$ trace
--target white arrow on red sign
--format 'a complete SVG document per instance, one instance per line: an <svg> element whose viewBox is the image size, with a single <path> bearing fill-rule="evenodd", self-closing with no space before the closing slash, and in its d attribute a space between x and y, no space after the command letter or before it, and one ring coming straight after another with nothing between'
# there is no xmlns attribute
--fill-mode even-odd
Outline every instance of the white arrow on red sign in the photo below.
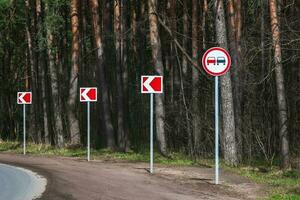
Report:
<svg viewBox="0 0 300 200"><path fill-rule="evenodd" d="M97 100L97 88L95 87L86 87L84 88L80 88L80 102L96 102Z"/></svg>
<svg viewBox="0 0 300 200"><path fill-rule="evenodd" d="M141 79L141 93L163 93L163 76L142 76Z"/></svg>
<svg viewBox="0 0 300 200"><path fill-rule="evenodd" d="M31 104L32 102L32 93L30 92L18 92L17 95L17 103L20 104Z"/></svg>

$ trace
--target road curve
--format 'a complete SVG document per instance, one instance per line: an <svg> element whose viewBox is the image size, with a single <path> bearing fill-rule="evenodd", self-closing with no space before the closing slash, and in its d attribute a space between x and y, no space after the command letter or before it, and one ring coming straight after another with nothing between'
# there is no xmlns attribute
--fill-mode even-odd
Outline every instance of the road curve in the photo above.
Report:
<svg viewBox="0 0 300 200"><path fill-rule="evenodd" d="M0 164L0 200L30 200L35 199L41 196L41 194L45 191L47 182L46 179L26 169L21 168L7 165L3 164Z"/></svg>
<svg viewBox="0 0 300 200"><path fill-rule="evenodd" d="M144 168L149 166L144 164L116 163L97 161L87 162L82 159L45 157L25 155L5 154L0 154L0 163L5 163L18 166L29 169L47 178L47 187L40 200L221 200L231 200L244 199L232 192L228 192L226 188L205 183L192 184L162 177L157 174L151 175ZM0 191L0 196L3 194Z"/></svg>

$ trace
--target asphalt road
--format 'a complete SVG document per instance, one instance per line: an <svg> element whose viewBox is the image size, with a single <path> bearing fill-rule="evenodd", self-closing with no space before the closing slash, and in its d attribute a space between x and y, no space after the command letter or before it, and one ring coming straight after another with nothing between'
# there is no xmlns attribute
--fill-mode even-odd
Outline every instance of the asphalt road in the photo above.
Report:
<svg viewBox="0 0 300 200"><path fill-rule="evenodd" d="M88 162L82 159L45 157L10 154L0 154L0 163L4 163L18 166L29 169L47 178L47 185L46 190L40 199L43 200L134 200L225 200L249 199L238 194L234 191L228 190L228 186L222 185L217 186L213 184L207 183L200 180L185 181L174 179L172 175L162 176L159 175L159 168L157 168L157 173L151 176L146 170L148 164L130 163L115 163L100 161L96 161ZM15 191L22 193L20 189L11 186L7 186L7 190L11 192ZM0 190L0 195L3 200L13 200L2 196L2 190ZM2 183L0 183L0 188L2 187ZM19 177L18 174L15 178Z"/></svg>
<svg viewBox="0 0 300 200"><path fill-rule="evenodd" d="M40 197L43 192L45 191L46 187L46 179L41 177L34 173L28 170L7 165L0 164L0 200L31 200L35 198Z"/></svg>

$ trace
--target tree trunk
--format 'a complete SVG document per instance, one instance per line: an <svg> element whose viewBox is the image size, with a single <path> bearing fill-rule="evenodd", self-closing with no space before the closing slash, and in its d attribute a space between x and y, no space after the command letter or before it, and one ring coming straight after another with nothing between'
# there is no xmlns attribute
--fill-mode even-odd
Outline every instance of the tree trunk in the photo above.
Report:
<svg viewBox="0 0 300 200"><path fill-rule="evenodd" d="M207 29L207 25L206 21L207 23L208 9L208 4L207 0L204 0L203 5L202 21L202 28L203 48L205 51L207 48L207 41L206 43L207 38L207 34L206 33Z"/></svg>
<svg viewBox="0 0 300 200"><path fill-rule="evenodd" d="M34 49L35 45L33 41L34 34L32 29L33 20L30 15L31 9L30 5L29 0L25 0L25 12L27 16L26 25L26 34L28 50L29 54L30 72L30 78L31 84L30 82L30 87L32 94L32 98L35 99L36 95L36 78L35 69L36 69L35 65L36 65ZM36 123L37 123L35 111L36 107L32 106L30 109L30 121L33 122L29 124L28 131L28 135L31 137L36 130Z"/></svg>
<svg viewBox="0 0 300 200"><path fill-rule="evenodd" d="M128 56L127 43L127 38L126 34L128 27L126 26L128 26L126 22L126 5L128 5L128 0L121 0L121 54L122 70L123 88L124 98L123 96L124 118L124 135L125 151L129 151L130 150L129 129L128 125L129 113L129 108L128 89L128 59L127 54Z"/></svg>
<svg viewBox="0 0 300 200"><path fill-rule="evenodd" d="M281 167L286 170L289 166L289 144L288 137L287 122L288 124L287 115L287 106L285 92L284 81L284 77L282 63L282 58L280 40L280 36L279 21L277 13L277 7L276 0L269 0L270 11L271 23L271 27L273 43L274 50L275 70L276 85L277 91L277 96L279 124L279 131L281 146L281 160L282 158Z"/></svg>
<svg viewBox="0 0 300 200"><path fill-rule="evenodd" d="M137 52L137 27L138 29L137 24L137 0L133 0L131 3L131 27L132 31L131 38L131 42L134 58L134 62L136 62Z"/></svg>
<svg viewBox="0 0 300 200"><path fill-rule="evenodd" d="M199 83L200 75L198 70L194 67L192 69L192 97L191 101L192 119L192 123L194 139L194 150L197 151L199 150L200 141L201 133L201 128L200 124L201 122L200 118L199 97ZM199 24L198 15L199 9L198 0L193 0L192 3L192 51L193 65L197 65L198 67L198 55L199 51L198 44L198 39L199 39L198 35L199 29L198 31Z"/></svg>
<svg viewBox="0 0 300 200"><path fill-rule="evenodd" d="M261 70L261 79L263 79L265 75L265 26L266 10L266 1L268 0L261 0L261 31L261 65L262 63Z"/></svg>
<svg viewBox="0 0 300 200"><path fill-rule="evenodd" d="M53 112L51 116L52 134L49 135L49 140L52 146L56 143L56 147L62 148L64 145L63 123L62 116L62 103L60 95L62 92L59 86L60 80L60 73L57 65L56 64L55 56L56 54L53 49L54 48L54 44L53 43L54 37L50 29L48 27L47 32L47 50L49 62L48 64L49 68L49 82L51 86L49 89L50 93L49 98L50 96L50 110L54 110L56 112ZM56 142L54 142L54 137L56 138ZM46 5L46 8L48 8L48 5Z"/></svg>
<svg viewBox="0 0 300 200"><path fill-rule="evenodd" d="M238 41L237 36L238 30L237 30L240 19L241 21L240 17L236 17L238 12L236 6L238 5L234 5L234 0L229 0L227 6L228 14L227 12L228 17L228 21L229 27L228 31L229 33L229 44L231 55L232 60L232 64L231 68L233 72L233 77L232 75L233 83L233 99L235 107L234 113L235 115L235 128L237 141L238 155L239 161L242 157L242 131L241 133L242 126L241 121L242 123L241 116L241 112L240 91L240 80L239 78L241 65L240 64L238 53Z"/></svg>
<svg viewBox="0 0 300 200"><path fill-rule="evenodd" d="M78 94L76 94L80 91L78 90L79 62L80 49L79 40L80 35L79 28L78 5L78 0L71 0L70 8L71 16L72 38L72 65L71 69L69 90L68 105L68 117L70 133L70 141L72 145L78 145L80 142L80 136L79 123L77 114L78 110L77 108Z"/></svg>
<svg viewBox="0 0 300 200"><path fill-rule="evenodd" d="M99 6L98 4L98 0L89 0L91 12L94 40L97 50L97 59L99 78L101 87L102 97L102 110L101 114L103 115L105 130L107 137L107 147L114 150L115 146L114 131L113 129L110 110L110 102L108 92L108 85L107 87L103 56L104 58L103 46L100 28L99 21L99 15L98 10Z"/></svg>
<svg viewBox="0 0 300 200"><path fill-rule="evenodd" d="M49 97L51 97L51 91L49 91L49 80L48 76L49 72L48 71L48 67L45 62L42 66L43 66L41 78L42 86L41 84L42 96L43 121L44 133L41 137L41 141L44 143L49 144L49 142L48 138L51 131L51 119L50 117L51 109L49 109L49 105L50 101ZM45 52L43 50L42 55L46 56L45 55ZM46 57L42 58L45 59L46 59ZM43 61L46 62L46 60Z"/></svg>
<svg viewBox="0 0 300 200"><path fill-rule="evenodd" d="M48 80L48 76L47 55L44 47L39 40L45 37L44 20L44 7L43 9L41 0L37 0L36 3L37 25L37 31L38 41L37 39L39 49L38 52L39 58L38 56L39 61L38 74L37 72L38 78L38 85L41 87L38 87L38 93L39 107L40 113L43 113L42 117L39 117L39 130L37 135L38 137L38 143L49 141L44 139L48 136L50 131L49 128L51 128L50 119L49 100L49 93L48 86L49 88Z"/></svg>
<svg viewBox="0 0 300 200"><path fill-rule="evenodd" d="M34 112L36 121L35 126L35 128L34 139L36 143L41 143L41 139L44 123L43 121L45 116L40 114L43 113L43 98L42 100L43 83L41 78L43 69L42 68L43 63L42 62L43 57L42 56L42 51L40 51L39 44L39 35L41 38L42 34L42 13L41 2L40 0L36 0L35 3L35 15L36 13L35 20L35 43L36 47L35 54L35 67L34 71L36 87L35 90L35 107Z"/></svg>
<svg viewBox="0 0 300 200"><path fill-rule="evenodd" d="M183 19L182 17L183 23L183 38L182 45L185 51L187 50L188 46L188 39L187 39L189 36L189 27L188 12L188 8L187 1L183 1ZM182 68L183 76L184 74L183 80L185 80L187 74L188 66L187 60L185 56L182 56Z"/></svg>
<svg viewBox="0 0 300 200"><path fill-rule="evenodd" d="M237 148L235 132L235 124L234 111L231 80L230 72L228 72L221 77L221 91L222 113L224 145L224 155L226 163L232 166L237 166L238 164ZM224 49L228 49L227 38L225 18L224 5L223 0L215 0L215 11L216 15L215 18L216 38L218 45Z"/></svg>
<svg viewBox="0 0 300 200"><path fill-rule="evenodd" d="M118 134L118 144L121 151L125 151L125 123L124 104L125 106L124 97L124 83L123 76L124 70L122 56L122 42L123 44L122 28L123 18L121 12L121 1L124 1L122 0L115 0L114 11L114 23L115 43L116 55L117 81L116 86L117 84L117 106L118 110L117 114Z"/></svg>
<svg viewBox="0 0 300 200"><path fill-rule="evenodd" d="M236 12L235 16L236 30L236 41L237 59L236 57L237 63L237 71L235 75L234 73L234 77L236 74L236 79L237 79L235 88L236 92L236 100L234 100L236 106L235 110L236 128L237 147L238 149L239 160L241 160L243 155L243 133L242 126L243 128L242 119L242 106L243 88L240 83L241 83L243 79L242 68L244 64L242 58L241 38L242 30L242 25L241 4L242 0L235 0Z"/></svg>
<svg viewBox="0 0 300 200"><path fill-rule="evenodd" d="M171 42L167 44L169 44L169 53L168 60L169 68L168 66L169 72L169 76L168 76L170 88L170 101L173 107L176 104L175 99L176 90L179 86L179 82L178 73L176 73L177 66L175 50L174 45L172 39ZM172 32L172 33L176 33L177 29L176 14L176 0L168 0L167 5L169 20L169 25ZM171 116L171 118L176 118L175 116ZM174 34L173 35L176 39L176 34Z"/></svg>
<svg viewBox="0 0 300 200"><path fill-rule="evenodd" d="M162 75L164 74L163 67L162 56L161 47L161 43L159 34L158 30L157 7L157 0L148 0L149 23L150 29L150 39L152 51L152 59L155 69L156 74L164 76ZM163 155L167 155L167 149L165 131L165 125L164 118L165 120L164 99L164 95L162 94L156 94L155 97L155 107L156 127L156 131L159 149L160 151Z"/></svg>
<svg viewBox="0 0 300 200"><path fill-rule="evenodd" d="M181 89L182 101L183 101L182 114L182 116L184 112L184 116L186 120L186 129L188 141L188 147L186 148L190 155L193 155L194 150L193 137L193 133L191 119L191 114L188 103L189 103L189 100L187 100L187 93L190 92L190 87L189 82L190 84L189 77L190 77L188 73L189 72L188 67L188 61L186 56L182 54L182 70L180 70ZM188 16L189 8L188 10L189 5L187 1L183 1L183 31L183 40L182 44L184 51L188 51L188 38L190 37L189 32L190 22L188 18Z"/></svg>

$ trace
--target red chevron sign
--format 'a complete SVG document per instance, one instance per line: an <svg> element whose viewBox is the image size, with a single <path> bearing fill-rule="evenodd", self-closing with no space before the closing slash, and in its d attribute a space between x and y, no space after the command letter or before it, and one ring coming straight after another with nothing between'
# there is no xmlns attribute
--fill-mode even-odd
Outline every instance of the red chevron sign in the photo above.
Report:
<svg viewBox="0 0 300 200"><path fill-rule="evenodd" d="M163 93L163 76L142 76L141 79L141 93Z"/></svg>
<svg viewBox="0 0 300 200"><path fill-rule="evenodd" d="M97 100L97 88L95 87L86 87L84 88L80 88L80 102L96 102Z"/></svg>
<svg viewBox="0 0 300 200"><path fill-rule="evenodd" d="M17 95L17 103L20 104L32 104L32 93L30 92L18 92Z"/></svg>

